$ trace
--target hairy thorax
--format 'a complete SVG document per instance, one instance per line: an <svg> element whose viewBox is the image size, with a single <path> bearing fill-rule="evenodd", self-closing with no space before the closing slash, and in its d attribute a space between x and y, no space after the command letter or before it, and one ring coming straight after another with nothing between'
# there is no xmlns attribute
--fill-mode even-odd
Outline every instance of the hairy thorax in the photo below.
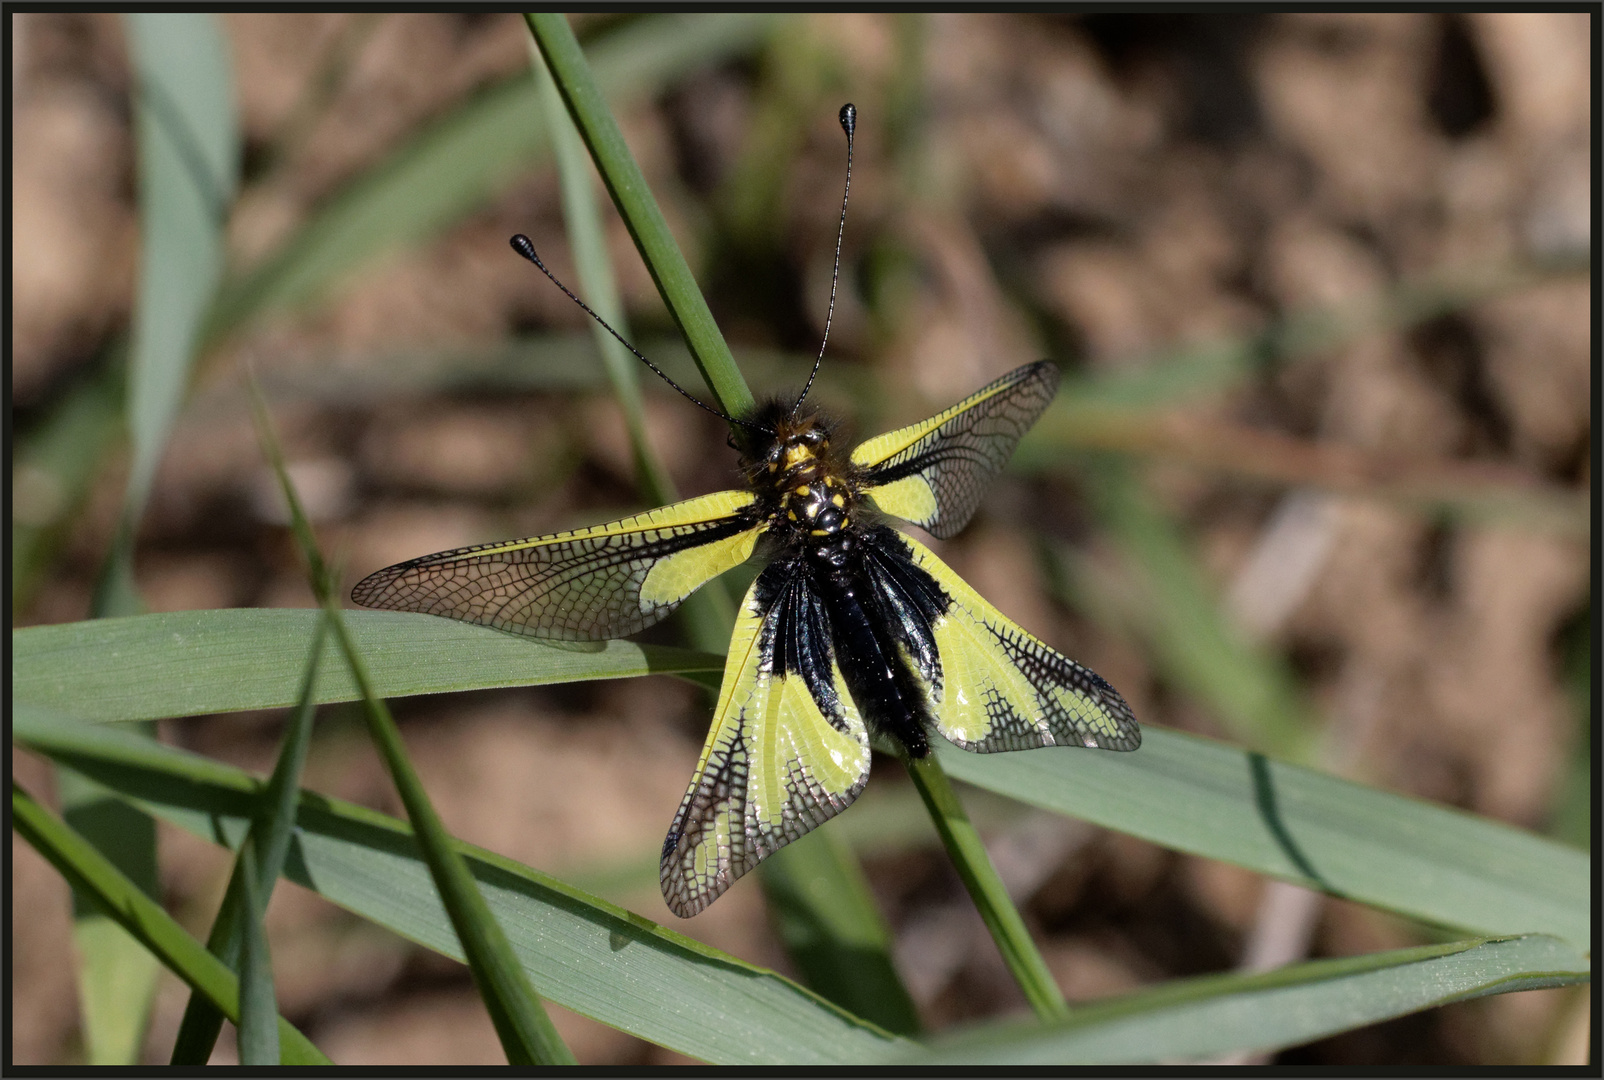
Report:
<svg viewBox="0 0 1604 1080"><path fill-rule="evenodd" d="M850 463L832 449L828 428L813 415L799 418L781 417L773 424L774 438L746 463L755 485L766 493L777 526L792 528L813 542L828 541L852 527L857 493Z"/></svg>

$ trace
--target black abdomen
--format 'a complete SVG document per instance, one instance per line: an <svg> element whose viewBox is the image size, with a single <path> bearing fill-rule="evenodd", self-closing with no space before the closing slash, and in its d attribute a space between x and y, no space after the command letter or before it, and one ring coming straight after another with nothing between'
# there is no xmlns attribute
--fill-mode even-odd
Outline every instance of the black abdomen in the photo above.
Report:
<svg viewBox="0 0 1604 1080"><path fill-rule="evenodd" d="M810 552L809 560L831 624L834 655L848 690L871 733L890 736L900 743L911 757L923 758L929 749L924 707L912 674L901 657L872 597L864 568L860 538L849 533L837 537Z"/></svg>

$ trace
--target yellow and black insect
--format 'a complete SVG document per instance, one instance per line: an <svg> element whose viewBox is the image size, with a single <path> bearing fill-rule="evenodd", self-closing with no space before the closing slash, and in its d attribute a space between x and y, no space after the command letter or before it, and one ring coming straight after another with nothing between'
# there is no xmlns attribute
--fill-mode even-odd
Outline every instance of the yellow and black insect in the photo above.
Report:
<svg viewBox="0 0 1604 1080"><path fill-rule="evenodd" d="M845 454L826 420L800 410L808 388L794 401L773 399L730 421L748 488L698 497L592 528L437 553L381 570L356 585L351 598L363 606L430 613L547 639L596 640L627 636L660 621L701 585L755 556L767 560L740 605L709 737L662 851L659 876L667 906L682 918L697 914L768 855L848 807L869 777L871 737L913 758L928 755L932 733L978 754L1059 745L1133 751L1141 736L1126 702L1107 682L1034 638L995 609L921 543L884 523L895 517L945 539L963 529L1018 442L1054 397L1059 371L1046 361L1020 367L926 421L874 437ZM854 113L849 104L840 115L849 140L848 192ZM548 274L524 236L512 245Z"/></svg>

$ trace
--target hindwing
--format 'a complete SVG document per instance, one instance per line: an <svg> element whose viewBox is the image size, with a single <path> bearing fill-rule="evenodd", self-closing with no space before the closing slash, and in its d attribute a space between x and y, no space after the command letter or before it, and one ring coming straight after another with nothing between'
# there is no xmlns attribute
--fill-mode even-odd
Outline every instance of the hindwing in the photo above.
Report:
<svg viewBox="0 0 1604 1080"><path fill-rule="evenodd" d="M807 566L800 557L781 558L761 572L743 601L734 630L711 730L684 800L664 843L659 876L666 905L680 917L694 916L765 857L846 808L862 790L870 772L869 737L835 661L828 618Z"/></svg>
<svg viewBox="0 0 1604 1080"><path fill-rule="evenodd" d="M1020 439L1044 411L1056 392L1060 372L1051 362L1041 361L1012 371L948 409L924 421L871 438L854 449L850 460L865 471L864 489L882 511L914 523L939 538L949 538L963 528L978 507L990 480L1005 466Z"/></svg>
<svg viewBox="0 0 1604 1080"><path fill-rule="evenodd" d="M541 638L564 640L599 640L631 635L663 619L700 585L749 558L764 527L754 511L752 492L725 491L679 502L628 518L577 530L441 552L385 568L362 580L352 591L353 602L368 607L434 614Z"/></svg>
<svg viewBox="0 0 1604 1080"><path fill-rule="evenodd" d="M1124 751L1140 746L1140 731L1129 708L1119 693L1097 674L1053 650L1001 614L923 544L892 529L877 530L866 570L901 644L904 659L914 671L938 733L964 750L985 753L1059 745L1074 745Z"/></svg>

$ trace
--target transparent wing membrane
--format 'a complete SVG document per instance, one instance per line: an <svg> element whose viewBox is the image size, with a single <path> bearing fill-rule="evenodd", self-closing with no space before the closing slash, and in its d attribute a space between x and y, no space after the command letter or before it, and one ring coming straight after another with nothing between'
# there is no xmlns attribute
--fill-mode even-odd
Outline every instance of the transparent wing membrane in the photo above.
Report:
<svg viewBox="0 0 1604 1080"><path fill-rule="evenodd" d="M880 509L922 527L938 538L949 538L963 528L978 507L990 480L1004 467L1021 438L1051 402L1059 382L1059 371L1051 362L1043 361L1016 369L948 409L924 421L867 440L852 451L852 462L868 471L864 487Z"/></svg>
<svg viewBox="0 0 1604 1080"><path fill-rule="evenodd" d="M750 557L762 527L750 512L754 498L750 492L727 491L691 499L617 521L578 530L437 553L386 568L367 577L352 590L352 601L367 607L427 613L485 625L505 631L557 640L598 640L631 635L663 619L698 586Z"/></svg>

